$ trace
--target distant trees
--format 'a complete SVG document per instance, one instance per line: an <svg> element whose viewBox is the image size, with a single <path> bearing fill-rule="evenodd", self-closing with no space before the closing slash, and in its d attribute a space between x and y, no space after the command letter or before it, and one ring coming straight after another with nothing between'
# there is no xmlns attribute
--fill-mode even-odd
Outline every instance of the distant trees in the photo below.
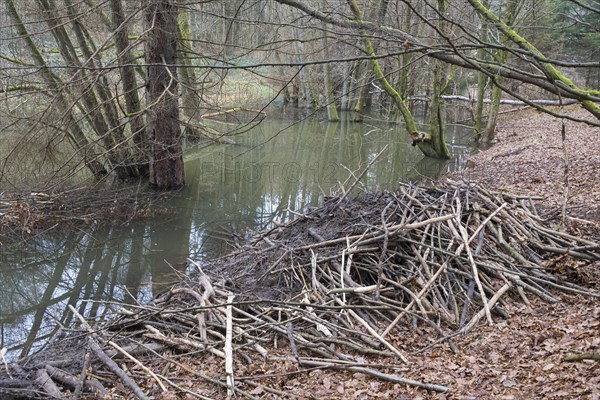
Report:
<svg viewBox="0 0 600 400"><path fill-rule="evenodd" d="M204 115L232 115L253 105L277 101L310 109L327 108L330 120L339 119L338 110L352 110L358 123L366 106L373 105L389 119L402 120L415 145L427 156L442 158L450 156L443 138L445 95L472 99L475 130L482 140L492 139L500 99L510 98L543 109L532 98L579 102L589 113L586 123L600 126L600 10L594 0L498 0L466 0L462 2L410 0L391 2L387 0L211 0L202 2L183 0L19 0L0 0L0 75L3 97L0 101L0 127L3 137L0 183L20 174L14 162L38 155L35 163L25 163L38 178L47 171L48 179L62 181L72 176L123 180L146 179L157 188L172 189L184 185L181 142L182 132L221 141L229 134L242 131L239 126L207 124ZM429 127L418 130L413 115L413 102L426 100L430 107ZM542 109L561 117L560 110Z"/></svg>
<svg viewBox="0 0 600 400"><path fill-rule="evenodd" d="M478 0L469 0L465 3L457 3L443 13L436 9L436 4L407 0L397 4L399 13L395 18L388 18L382 23L366 19L356 20L348 6L346 14L338 2L330 2L330 9L318 9L309 2L294 0L276 0L277 2L303 11L307 16L327 22L347 32L364 32L385 42L387 46L387 52L378 51L377 58L387 60L409 51L459 67L482 72L490 78L501 77L534 88L542 89L539 93L547 93L578 100L596 119L600 119L600 108L594 103L600 101L600 90L587 89L564 73L562 69L574 72L586 68L600 69L600 62L592 58L584 62L573 62L548 57L536 47L535 43L520 34L518 27L510 26L516 10L500 17L502 10L514 8L518 4L516 0L496 2L493 8ZM400 15L406 12L413 13L426 28L415 34L417 27L402 27ZM526 102L529 92L512 90L510 86L497 81L497 86L510 95ZM598 10L584 2L573 2L569 0L558 0L577 5L596 15ZM448 33L443 32L434 25L443 20L448 28ZM509 53L514 59L501 59L492 55ZM479 34L482 27L489 30L484 38ZM492 56L482 58L478 48ZM597 33L592 30L591 34L597 38ZM380 2L364 2L370 4L375 4Z"/></svg>

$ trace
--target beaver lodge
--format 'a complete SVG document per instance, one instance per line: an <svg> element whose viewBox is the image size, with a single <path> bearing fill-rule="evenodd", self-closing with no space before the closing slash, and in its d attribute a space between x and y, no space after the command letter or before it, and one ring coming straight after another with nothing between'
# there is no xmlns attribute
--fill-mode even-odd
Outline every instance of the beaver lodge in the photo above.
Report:
<svg viewBox="0 0 600 400"><path fill-rule="evenodd" d="M312 397L284 381L295 375L333 370L341 371L342 377L367 376L362 395L384 394L388 387L435 392L452 392L453 381L449 378L432 381L417 379L409 372L424 352L437 348L460 352L455 340L511 317L508 306L517 302L560 302L564 295L575 294L588 298L600 297L596 286L600 249L599 243L555 229L537 213L531 198L493 192L474 184L450 182L435 188L403 184L396 192L368 193L355 198L345 196L328 198L322 206L296 214L294 220L260 233L237 251L219 260L189 260L189 274L177 285L148 304L114 305L114 319L93 323L80 317L81 325L54 339L43 352L4 366L0 376L0 394L17 398L164 398L301 398Z"/></svg>

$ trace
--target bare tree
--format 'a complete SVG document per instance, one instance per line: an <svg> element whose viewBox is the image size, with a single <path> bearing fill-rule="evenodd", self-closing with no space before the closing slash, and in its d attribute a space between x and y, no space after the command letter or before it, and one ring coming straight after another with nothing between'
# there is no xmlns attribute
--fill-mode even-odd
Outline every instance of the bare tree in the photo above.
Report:
<svg viewBox="0 0 600 400"><path fill-rule="evenodd" d="M17 156L34 145L54 180L62 181L71 176L126 180L143 178L159 189L176 189L184 184L181 138L183 133L193 132L218 142L253 125L221 125L222 132L205 123L205 117L224 116L233 120L236 113L251 112L254 124L262 106L278 100L308 108L327 107L333 120L337 109L355 110L354 120L360 121L364 108L371 103L393 120L400 115L413 142L425 155L444 158L449 155L443 139L445 98L469 98L479 88L476 130L482 134L484 97L492 95L493 104L489 107L487 132L493 132L494 114L500 101L519 101L560 117L578 119L540 105L534 96L580 103L589 113L585 123L600 126L600 92L595 86L600 68L594 37L585 33L598 31L597 8L588 0L530 3L520 0L446 2L367 0L216 0L202 1L180 0L108 1L85 0L0 0L0 11L6 11L0 26L0 70L3 86L0 127L14 134L15 145L3 154L0 180L6 180ZM429 102L432 120L426 132L418 132L412 108L416 100ZM530 25L538 21L542 24L564 24L565 29L532 38ZM255 87L258 107L250 107ZM548 47L546 37L562 46ZM551 2L561 9L547 9Z"/></svg>

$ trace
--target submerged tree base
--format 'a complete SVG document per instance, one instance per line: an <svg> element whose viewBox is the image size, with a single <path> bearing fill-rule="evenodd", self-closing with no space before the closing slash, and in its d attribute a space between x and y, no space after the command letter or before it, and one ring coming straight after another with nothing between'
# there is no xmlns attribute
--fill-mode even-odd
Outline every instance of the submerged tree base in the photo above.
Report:
<svg viewBox="0 0 600 400"><path fill-rule="evenodd" d="M299 215L297 219L258 235L242 249L224 258L201 263L190 260L190 274L182 282L157 298L151 304L119 307L115 319L94 327L81 348L98 368L93 376L82 375L82 353L76 366L62 365L76 382L88 382L79 393L128 397L161 396L166 399L187 394L204 398L224 397L227 390L242 398L257 398L264 394L307 398L309 393L297 386L273 385L274 377L290 379L321 370L342 370L354 378L368 375L367 392L389 389L388 394L400 395L410 388L441 392L451 391L455 381L441 378L434 380L416 378L411 371L420 369L420 352L458 350L457 341L463 336L492 324L504 325L517 304L559 303L568 293L591 299L600 297L593 285L599 283L600 244L551 229L537 214L531 199L492 192L474 184L451 183L435 188L405 185L393 193L369 193L355 199L329 198L324 205ZM31 381L31 376L48 373L62 395L73 390L48 369L52 364L39 356L6 367L12 377L0 375L0 393L15 393L15 384L28 385L47 394L49 389ZM121 357L128 370L110 361L112 357ZM64 345L66 339L55 339L56 346ZM223 364L236 368L226 371Z"/></svg>

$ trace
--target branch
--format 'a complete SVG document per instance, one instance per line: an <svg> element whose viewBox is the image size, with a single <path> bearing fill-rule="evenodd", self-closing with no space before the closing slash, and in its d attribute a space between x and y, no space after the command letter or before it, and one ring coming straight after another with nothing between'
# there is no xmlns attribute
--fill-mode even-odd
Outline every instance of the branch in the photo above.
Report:
<svg viewBox="0 0 600 400"><path fill-rule="evenodd" d="M586 109L600 120L600 108L597 112L593 106L593 101L600 101L600 91L587 91L577 87L567 78L562 76L563 85L557 85L546 76L533 76L529 73L512 69L502 65L496 65L468 58L460 53L457 47L453 49L434 47L415 37L398 29L387 26L380 26L368 21L342 20L323 13L298 0L276 0L279 4L284 4L298 9L313 17L325 22L339 27L357 30L369 30L386 34L389 41L389 34L399 41L409 43L412 50L420 52L432 58L465 68L477 70L489 75L498 75L537 86L551 93L578 100L583 104L587 104ZM524 54L547 65L551 65L544 55L536 49L524 47ZM477 0L469 0L471 4Z"/></svg>

